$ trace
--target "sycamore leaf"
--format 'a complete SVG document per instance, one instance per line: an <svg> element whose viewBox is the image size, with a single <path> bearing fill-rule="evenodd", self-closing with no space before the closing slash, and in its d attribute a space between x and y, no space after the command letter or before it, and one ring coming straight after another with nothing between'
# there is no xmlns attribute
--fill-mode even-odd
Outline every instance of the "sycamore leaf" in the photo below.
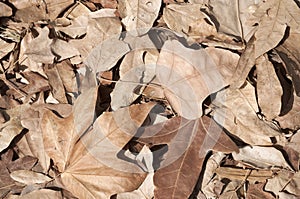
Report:
<svg viewBox="0 0 300 199"><path fill-rule="evenodd" d="M161 0L130 0L132 1L126 0L120 0L119 2L119 6L120 14L122 18L122 23L126 26L126 30L131 34L135 36L139 36L144 34L148 32L152 26L155 20L158 16L161 4Z"/></svg>
<svg viewBox="0 0 300 199"><path fill-rule="evenodd" d="M85 98L91 95L87 91L81 95L80 103L75 104L74 114L64 119L59 118L50 112L46 112L43 117L43 136L48 154L53 160L55 165L57 165L61 173L60 178L65 188L70 191L76 196L80 198L105 198L117 193L131 191L137 189L144 179L146 174L136 165L118 158L118 154L127 143L134 135L138 128L143 122L154 104L152 103L132 106L110 113L103 113L95 122L92 129L83 134L87 128L89 119L79 117L82 113L94 111L90 105L85 105L86 101ZM84 105L85 111L80 110L81 106L79 104ZM84 120L83 125L79 124Z"/></svg>
<svg viewBox="0 0 300 199"><path fill-rule="evenodd" d="M272 63L268 60L267 55L264 55L256 59L257 81L257 93L258 103L263 113L269 121L273 119L280 114L281 108L281 98L283 94L283 90L282 89L281 84L276 74L276 72Z"/></svg>
<svg viewBox="0 0 300 199"><path fill-rule="evenodd" d="M226 85L213 59L210 58L209 54L202 49L194 49L185 47L179 42L175 40L167 40L162 48L157 62L156 73L158 79L162 85L165 95L172 107L179 115L188 119L194 119L199 118L202 114L202 102L208 95L217 91L226 86Z"/></svg>
<svg viewBox="0 0 300 199"><path fill-rule="evenodd" d="M178 117L167 120L166 122L145 128L139 139L141 141L153 145L168 144L166 155L165 153L162 163L154 162L155 165L159 167L154 176L155 192L155 198L187 198L191 194L199 176L206 153L210 150L215 150L225 152L237 151L238 148L216 123L211 119L207 117L202 117L196 120L188 120ZM153 152L159 155L163 154L163 149Z"/></svg>

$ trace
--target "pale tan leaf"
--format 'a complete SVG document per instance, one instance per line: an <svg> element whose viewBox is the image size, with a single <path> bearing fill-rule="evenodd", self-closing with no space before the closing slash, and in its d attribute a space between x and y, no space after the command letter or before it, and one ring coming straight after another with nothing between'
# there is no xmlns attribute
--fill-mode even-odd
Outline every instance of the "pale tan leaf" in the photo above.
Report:
<svg viewBox="0 0 300 199"><path fill-rule="evenodd" d="M41 123L41 127L43 132L43 139L45 150L51 159L53 159L54 163L57 167L60 172L64 171L69 157L71 148L78 138L74 129L74 120L72 115L67 118L63 119L58 118L55 114L50 111L46 111L43 116Z"/></svg>
<svg viewBox="0 0 300 199"><path fill-rule="evenodd" d="M64 27L57 27L56 29L64 33L73 38L76 38L81 36L85 34L87 30L88 22L88 16L84 15L83 15L71 20L71 25Z"/></svg>
<svg viewBox="0 0 300 199"><path fill-rule="evenodd" d="M44 66L44 70L48 78L48 81L51 88L51 90L53 97L61 103L68 103L65 93L65 91L64 86L60 77L60 75L55 64L53 65L48 64Z"/></svg>
<svg viewBox="0 0 300 199"><path fill-rule="evenodd" d="M85 61L85 64L92 69L95 73L100 72L108 71L109 70L126 54L130 51L128 44L116 38L112 37L102 42L91 51Z"/></svg>
<svg viewBox="0 0 300 199"><path fill-rule="evenodd" d="M213 1L209 1L207 5L207 6L212 9L208 11L210 15L214 15L214 22L218 30L218 32L222 32L227 34L229 35L233 35L241 38L243 37L242 32L239 13L240 12L239 7L239 2L237 1L229 1L211 0Z"/></svg>
<svg viewBox="0 0 300 199"><path fill-rule="evenodd" d="M73 45L76 49L77 48L81 55L83 61L84 61L92 50L94 48L98 45L105 40L109 38L116 37L121 33L122 27L119 18L115 17L103 17L93 18L89 17L88 25L87 28L87 32L84 38L80 39L72 40L69 43Z"/></svg>
<svg viewBox="0 0 300 199"><path fill-rule="evenodd" d="M253 170L240 168L224 167L220 167L215 170L215 171L217 175L221 178L225 178L233 180L243 181L246 180L250 182L250 183L265 182L267 178L268 179L272 178L274 174L273 171L269 170L262 170L264 169L258 170Z"/></svg>
<svg viewBox="0 0 300 199"><path fill-rule="evenodd" d="M34 39L32 33L33 32L27 32L26 34L21 41L20 46L20 51L19 55L20 59L22 58L21 63L22 61L22 65L27 66L30 71L38 73L44 77L47 77L43 70L42 65L42 63L35 62L35 61L30 58L30 57L26 55L26 51L30 48L30 44L33 40Z"/></svg>
<svg viewBox="0 0 300 199"><path fill-rule="evenodd" d="M281 0L273 0L261 3L259 7L253 15L258 18L259 25L257 30L255 34L256 38L257 38L255 48L255 57L258 57L273 48L277 46L277 45L282 39L286 29L287 25L298 28L300 23L299 19L300 13L298 7L294 1L292 0L285 1Z"/></svg>
<svg viewBox="0 0 300 199"><path fill-rule="evenodd" d="M169 41L168 39L165 43L160 53L156 69L157 69L156 74L164 90L165 95L172 107L179 115L189 119L194 119L199 118L202 114L202 102L208 95L217 91L226 86L226 84L213 60L206 51L200 48L196 50L191 48L187 48L179 42L175 40Z"/></svg>
<svg viewBox="0 0 300 199"><path fill-rule="evenodd" d="M40 190L35 190L31 192L21 196L17 196L17 197L13 199L41 199L39 198L48 199L63 199L63 198L60 191L57 191L49 189L38 189Z"/></svg>
<svg viewBox="0 0 300 199"><path fill-rule="evenodd" d="M94 121L95 117L95 109L98 93L98 87L96 86L94 87L90 87L86 90L84 92L83 90L81 95L77 98L73 107L74 122L76 131L79 135L79 137L86 131L89 126L91 126Z"/></svg>
<svg viewBox="0 0 300 199"><path fill-rule="evenodd" d="M212 59L221 75L224 80L225 83L229 85L231 82L232 75L233 75L235 71L238 64L239 58L240 58L239 55L228 50L220 49L221 48L207 47L209 48L205 48L205 50L210 58Z"/></svg>
<svg viewBox="0 0 300 199"><path fill-rule="evenodd" d="M64 1L58 0L37 1L17 0L11 0L10 3L11 3L17 8L16 13L16 18L24 22L29 22L27 23L43 20L50 19L51 21L55 19L63 10L70 6L73 2L73 0L62 0Z"/></svg>
<svg viewBox="0 0 300 199"><path fill-rule="evenodd" d="M264 121L260 120L256 114L258 111L254 87L248 83L241 89L233 89L229 88L225 90L218 92L216 98L212 103L213 112L212 114L214 119L222 126L229 131L229 132L245 142L252 145L272 145L271 137L281 136L280 132L275 130L269 126Z"/></svg>
<svg viewBox="0 0 300 199"><path fill-rule="evenodd" d="M66 188L79 198L106 198L114 194L132 191L138 188L143 181L146 175L137 165L118 158L118 154L129 140L134 136L138 128L143 122L154 105L152 102L147 104L135 105L130 107L119 109L115 112L109 113L103 113L95 122L91 131L87 132L75 146L69 161L69 165L61 176L62 181Z"/></svg>
<svg viewBox="0 0 300 199"><path fill-rule="evenodd" d="M232 81L231 87L236 89L241 87L245 82L248 75L250 71L253 67L255 64L255 56L254 49L255 43L254 45L255 38L254 36L250 38L250 39L246 46L246 47L239 59L238 64L232 78L231 83Z"/></svg>
<svg viewBox="0 0 300 199"><path fill-rule="evenodd" d="M198 42L203 43L210 46L214 46L229 47L235 49L241 49L241 45L234 41L232 36L226 35L222 33L218 33L216 28L210 18L203 12L199 9L202 9L204 5L200 4L171 4L164 7L163 19L164 21L170 29L182 34L182 35L187 36L188 41L194 42Z"/></svg>
<svg viewBox="0 0 300 199"><path fill-rule="evenodd" d="M290 166L286 161L281 152L275 148L271 147L251 146L247 146L240 149L238 153L234 152L232 154L234 159L243 163L246 163L253 166L257 168L263 168L265 169L275 167L284 168L288 169L293 170Z"/></svg>
<svg viewBox="0 0 300 199"><path fill-rule="evenodd" d="M42 29L37 30L39 31L39 36L35 38L29 43L28 47L25 52L25 56L26 55L32 60L38 63L46 63L50 64L53 63L55 57L52 52L50 46L52 42L52 40L48 37L49 31L50 30L46 27Z"/></svg>
<svg viewBox="0 0 300 199"><path fill-rule="evenodd" d="M284 171L279 172L278 175L274 176L273 178L268 180L266 185L265 188L268 191L270 191L278 195L283 191L287 191L287 192L292 194L298 197L300 196L299 181L300 183L300 176L299 172L295 173L294 174L283 170Z"/></svg>
<svg viewBox="0 0 300 199"><path fill-rule="evenodd" d="M299 73L300 69L300 33L299 29L298 31L291 29L289 32L289 37L285 40L284 40L283 44L277 47L276 46L276 50L283 61L287 70L288 73L291 77L293 81L292 81L296 95L300 98L300 77Z"/></svg>
<svg viewBox="0 0 300 199"><path fill-rule="evenodd" d="M12 15L12 9L7 5L2 2L0 2L0 14L1 12L0 17L8 17Z"/></svg>
<svg viewBox="0 0 300 199"><path fill-rule="evenodd" d="M299 97L294 94L293 98L294 98L292 106L292 109L286 114L282 116L277 117L276 119L280 124L281 128L287 128L296 130L300 128L300 97Z"/></svg>
<svg viewBox="0 0 300 199"><path fill-rule="evenodd" d="M223 188L223 183L222 183L215 179L214 178L216 172L215 170L219 167L222 160L225 156L225 154L220 152L217 152L213 154L212 155L208 160L205 166L205 170L203 175L203 179L201 185L201 190L206 197L209 198L213 198L218 196L216 192L216 188L221 185Z"/></svg>
<svg viewBox="0 0 300 199"><path fill-rule="evenodd" d="M0 40L0 50L1 48L0 53L0 57L1 59L6 55L12 51L15 46L15 43L9 43L1 39Z"/></svg>
<svg viewBox="0 0 300 199"><path fill-rule="evenodd" d="M155 20L158 16L161 4L161 0L130 0L132 1L126 0L121 0L117 3L119 3L119 11L122 18L122 23L125 25L126 29L131 35L138 36L142 35L148 32L152 26Z"/></svg>
<svg viewBox="0 0 300 199"><path fill-rule="evenodd" d="M135 50L126 55L120 67L120 80L116 84L114 89L111 94L111 106L113 110L130 105L133 102L139 97L143 90L145 86L144 85L149 83L155 76L156 62L159 54L157 50ZM125 89L128 92L124 92Z"/></svg>
<svg viewBox="0 0 300 199"><path fill-rule="evenodd" d="M257 93L258 103L262 111L262 112L266 117L270 121L279 115L281 110L281 99L283 94L283 90L281 86L281 84L276 74L273 64L268 60L267 55L265 55L258 57L256 61L257 81Z"/></svg>
<svg viewBox="0 0 300 199"><path fill-rule="evenodd" d="M12 140L19 134L20 134L23 129L23 127L21 124L20 116L23 111L27 111L29 107L29 104L22 104L24 105L16 106L15 108L5 111L5 115L6 115L11 119L4 123L0 124L0 147L0 151L2 151L9 146Z"/></svg>
<svg viewBox="0 0 300 199"><path fill-rule="evenodd" d="M60 39L54 39L50 46L53 54L57 55L58 58L57 61L61 61L65 59L74 57L80 54L78 50L69 43Z"/></svg>
<svg viewBox="0 0 300 199"><path fill-rule="evenodd" d="M144 181L138 189L131 192L129 192L121 193L117 195L117 199L152 199L154 196L154 181L153 183L154 170L152 165L153 163L153 155L150 149L149 148L144 146L143 148L137 157L137 159L141 159L139 161L143 162L147 162L146 165L147 166L152 168L148 168L146 169L150 172L147 175L147 176ZM139 156L143 156L142 158Z"/></svg>
<svg viewBox="0 0 300 199"><path fill-rule="evenodd" d="M48 182L52 179L47 176L41 173L39 173L27 170L16 170L18 171L14 171L10 173L11 178L18 182L29 185L29 184L42 183Z"/></svg>

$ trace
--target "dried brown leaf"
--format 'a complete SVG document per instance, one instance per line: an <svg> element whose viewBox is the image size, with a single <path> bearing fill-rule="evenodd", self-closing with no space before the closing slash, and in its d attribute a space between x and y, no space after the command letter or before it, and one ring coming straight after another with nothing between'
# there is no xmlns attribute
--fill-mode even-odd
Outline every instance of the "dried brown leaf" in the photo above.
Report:
<svg viewBox="0 0 300 199"><path fill-rule="evenodd" d="M69 43L73 45L76 49L77 48L80 53L83 60L85 60L89 54L92 50L94 48L99 44L109 38L111 38L115 36L117 37L121 32L122 28L119 18L110 15L108 16L104 12L103 16L89 17L88 25L87 28L87 32L84 38L75 40L71 40Z"/></svg>
<svg viewBox="0 0 300 199"><path fill-rule="evenodd" d="M11 7L2 2L0 2L0 14L1 12L0 17L8 17L12 15L12 9L10 8Z"/></svg>
<svg viewBox="0 0 300 199"><path fill-rule="evenodd" d="M286 161L283 155L280 151L275 148L271 147L251 146L247 146L240 149L238 153L233 152L232 154L234 159L237 161L251 165L256 168L262 168L266 169L276 167L288 169L293 170L290 166Z"/></svg>
<svg viewBox="0 0 300 199"><path fill-rule="evenodd" d="M0 54L0 59L1 59L13 50L15 46L15 43L9 43L5 41L0 38L0 49L1 47Z"/></svg>
<svg viewBox="0 0 300 199"><path fill-rule="evenodd" d="M165 43L160 53L158 61L157 60L156 74L164 90L165 95L172 107L179 115L189 119L194 119L199 118L202 114L202 101L209 95L217 91L226 86L226 85L218 69L214 61L205 50L188 48L184 46L179 42L175 40L169 41L168 39Z"/></svg>
<svg viewBox="0 0 300 199"><path fill-rule="evenodd" d="M258 111L254 87L248 83L241 89L233 89L229 88L218 93L215 100L213 102L213 111L212 115L215 120L232 134L236 136L240 139L249 144L254 145L272 145L271 137L281 136L280 132L277 131L272 128L266 123L258 118L256 114Z"/></svg>
<svg viewBox="0 0 300 199"><path fill-rule="evenodd" d="M10 199L38 199L42 198L49 199L63 199L63 198L60 191L57 191L49 189L38 189L26 194L12 198Z"/></svg>
<svg viewBox="0 0 300 199"><path fill-rule="evenodd" d="M270 193L265 191L264 190L265 183L258 183L256 184L249 184L248 190L247 193L247 198L245 199L259 199L263 198L268 199L272 199L276 198Z"/></svg>
<svg viewBox="0 0 300 199"><path fill-rule="evenodd" d="M45 65L44 70L48 78L48 81L51 88L51 91L53 95L53 97L61 103L66 103L68 102L66 97L65 92L64 86L62 80L55 64L53 65L47 64L49 65Z"/></svg>
<svg viewBox="0 0 300 199"><path fill-rule="evenodd" d="M119 6L119 12L122 19L122 23L125 25L126 29L131 35L138 36L142 35L148 32L151 28L155 20L158 16L161 4L161 0L130 0L132 1L126 0L120 0L119 2L118 0Z"/></svg>
<svg viewBox="0 0 300 199"><path fill-rule="evenodd" d="M10 177L16 181L24 184L31 185L29 184L42 183L48 182L52 179L47 176L41 173L39 173L27 170L18 170L10 173Z"/></svg>
<svg viewBox="0 0 300 199"><path fill-rule="evenodd" d="M284 171L281 171L275 176L271 179L268 180L266 186L265 185L265 190L270 191L279 196L280 192L286 191L298 197L300 196L300 191L299 187L300 177L299 172L295 173L294 174L283 170Z"/></svg>
<svg viewBox="0 0 300 199"><path fill-rule="evenodd" d="M238 149L234 143L230 139L214 121L207 117L203 117L196 120L188 120L178 117L170 119L163 123L155 125L145 129L140 140L147 143L155 145L164 144L168 144L168 150L154 176L154 183L156 187L155 192L155 198L187 198L191 194L199 176L206 153L210 150L214 150L228 152L237 151ZM157 153L162 153L158 151Z"/></svg>
<svg viewBox="0 0 300 199"><path fill-rule="evenodd" d="M46 27L42 29L38 29L39 35L39 36L35 38L29 43L28 47L25 52L25 56L26 55L32 60L38 63L45 63L52 64L54 60L55 56L52 52L50 46L52 42L52 40L48 37L49 31L50 30Z"/></svg>
<svg viewBox="0 0 300 199"><path fill-rule="evenodd" d="M262 112L266 117L270 121L279 115L281 110L281 99L283 94L283 90L281 86L281 84L276 74L276 72L272 63L268 60L267 55L264 55L256 59L257 82L256 87L257 85L257 93L258 103L260 107Z"/></svg>

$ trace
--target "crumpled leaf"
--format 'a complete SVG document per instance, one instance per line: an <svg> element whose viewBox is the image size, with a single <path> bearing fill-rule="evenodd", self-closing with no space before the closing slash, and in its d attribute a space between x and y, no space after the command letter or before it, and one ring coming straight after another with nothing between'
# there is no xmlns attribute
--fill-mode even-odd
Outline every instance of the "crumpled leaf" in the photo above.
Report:
<svg viewBox="0 0 300 199"><path fill-rule="evenodd" d="M111 94L111 108L114 110L119 109L117 108L128 106L138 98L142 92L145 86L144 85L149 83L155 76L156 62L159 54L157 50L135 50L126 55L120 67L120 80L116 84L114 89ZM124 92L125 89L128 92Z"/></svg>
<svg viewBox="0 0 300 199"><path fill-rule="evenodd" d="M172 107L179 115L189 119L194 119L199 118L202 114L202 102L208 95L217 91L226 86L226 85L216 65L206 52L202 49L185 48L182 44L175 40L171 41L167 40L161 50L157 63L156 74L158 79L162 85L165 95Z"/></svg>
<svg viewBox="0 0 300 199"><path fill-rule="evenodd" d="M234 143L230 139L214 121L207 117L202 117L196 120L188 120L178 117L174 117L163 123L159 123L153 126L145 128L139 139L141 141L153 145L168 144L167 152L163 157L162 163L154 162L158 170L156 172L154 176L155 192L155 198L188 198L192 191L198 179L206 153L210 150L214 150L218 151L227 152L237 151L238 149ZM164 150L162 149L156 151L157 155L162 155Z"/></svg>
<svg viewBox="0 0 300 199"><path fill-rule="evenodd" d="M233 37L222 33L217 32L217 30L215 26L211 20L208 15L203 12L203 4L171 4L164 7L163 19L169 28L187 37L188 41L194 41L203 43L210 46L216 46L229 47L235 49L241 49L241 45L235 41L233 41Z"/></svg>
<svg viewBox="0 0 300 199"><path fill-rule="evenodd" d="M300 52L300 43L300 31L298 30L296 31L292 29L289 32L289 36L283 43L283 44L275 48L282 60L283 60L286 67L288 73L291 77L293 81L292 82L297 96L300 97L300 78L299 73L300 67L300 58L299 60Z"/></svg>
<svg viewBox="0 0 300 199"><path fill-rule="evenodd" d="M65 27L56 27L56 29L64 33L73 38L76 38L81 36L85 34L86 33L89 19L88 16L84 15L82 15L70 21L71 24Z"/></svg>
<svg viewBox="0 0 300 199"><path fill-rule="evenodd" d="M0 50L1 48L0 53L0 58L2 58L6 55L12 51L15 46L15 43L9 43L5 41L0 38Z"/></svg>
<svg viewBox="0 0 300 199"><path fill-rule="evenodd" d="M12 109L5 111L5 114L9 116L10 118L9 120L4 123L0 124L0 148L0 152L2 151L9 146L11 142L23 129L22 125L21 124L20 115L23 111L27 111L29 107L29 104L23 104L25 105L18 106Z"/></svg>
<svg viewBox="0 0 300 199"><path fill-rule="evenodd" d="M272 128L266 123L258 118L256 114L258 111L254 87L248 83L241 89L233 89L229 88L222 91L218 92L215 100L213 100L212 105L213 112L212 113L214 120L216 121L232 134L238 137L238 138L251 145L272 145L271 137L282 137L280 133Z"/></svg>
<svg viewBox="0 0 300 199"><path fill-rule="evenodd" d="M87 32L84 38L80 39L72 40L69 43L73 45L76 49L77 48L81 55L83 61L84 60L85 60L93 48L94 48L102 42L109 38L116 37L121 33L122 28L120 20L116 17L111 15L112 14L106 15L105 10L101 13L94 17L90 16L88 21Z"/></svg>
<svg viewBox="0 0 300 199"><path fill-rule="evenodd" d="M120 15L122 18L122 23L125 25L126 29L131 35L138 36L142 35L148 32L152 26L155 20L158 16L161 4L161 0L130 0L132 1L124 0L120 0L119 3L119 9Z"/></svg>
<svg viewBox="0 0 300 199"><path fill-rule="evenodd" d="M283 191L287 191L287 192L292 194L298 197L300 196L299 181L300 183L299 176L299 172L298 172L294 174L283 170L283 171L280 172L275 176L271 179L268 180L266 185L265 188L266 191L270 191L278 195Z"/></svg>
<svg viewBox="0 0 300 199"><path fill-rule="evenodd" d="M52 179L47 176L41 173L33 172L35 171L23 170L18 170L10 173L11 178L18 182L29 185L30 184L39 183L43 183L48 182Z"/></svg>
<svg viewBox="0 0 300 199"><path fill-rule="evenodd" d="M234 159L253 166L257 168L267 168L276 167L292 169L286 161L281 152L275 148L271 147L250 146L247 146L240 149L238 153L234 152L232 154Z"/></svg>

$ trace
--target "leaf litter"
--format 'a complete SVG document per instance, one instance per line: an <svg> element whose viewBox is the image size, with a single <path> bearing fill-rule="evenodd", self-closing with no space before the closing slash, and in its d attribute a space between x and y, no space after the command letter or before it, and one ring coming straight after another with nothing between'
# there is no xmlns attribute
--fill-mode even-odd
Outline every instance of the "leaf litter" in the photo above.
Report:
<svg viewBox="0 0 300 199"><path fill-rule="evenodd" d="M141 0L132 1L98 0L75 1L67 0L22 1L9 0L0 2L0 198L115 198L124 199L179 198L300 198L299 160L300 156L299 140L300 130L300 75L299 47L300 35L300 15L299 0L242 1L202 0L173 1Z"/></svg>

